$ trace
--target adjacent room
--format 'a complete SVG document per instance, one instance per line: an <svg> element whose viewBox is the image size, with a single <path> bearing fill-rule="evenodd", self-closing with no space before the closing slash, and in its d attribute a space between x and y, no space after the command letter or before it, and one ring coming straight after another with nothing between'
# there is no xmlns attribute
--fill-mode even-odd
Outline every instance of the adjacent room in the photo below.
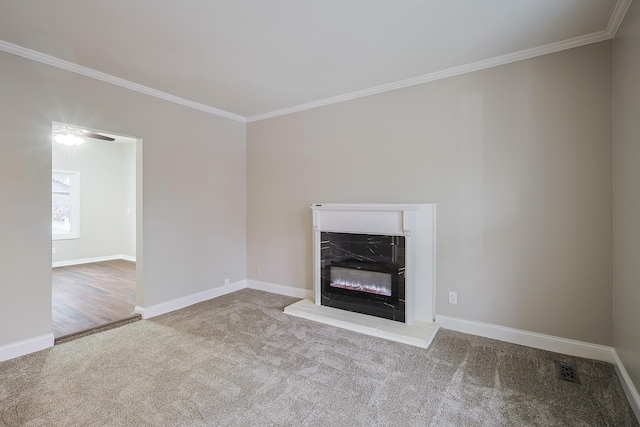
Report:
<svg viewBox="0 0 640 427"><path fill-rule="evenodd" d="M141 317L135 313L136 275L136 139L107 133L94 133L75 125L52 123L52 328L56 341L96 328L113 325Z"/></svg>
<svg viewBox="0 0 640 427"><path fill-rule="evenodd" d="M636 0L474 0L274 2L102 2L0 0L0 194L5 205L0 214L0 425L637 425L640 417L640 233L640 3ZM71 299L71 287L84 294Z"/></svg>

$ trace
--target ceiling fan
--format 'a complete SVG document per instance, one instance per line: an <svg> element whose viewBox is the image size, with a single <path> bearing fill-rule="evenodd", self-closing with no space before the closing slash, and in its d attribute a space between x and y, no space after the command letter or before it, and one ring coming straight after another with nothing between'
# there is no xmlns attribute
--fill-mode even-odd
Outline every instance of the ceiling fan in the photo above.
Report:
<svg viewBox="0 0 640 427"><path fill-rule="evenodd" d="M108 141L115 141L114 138L96 133L91 132L87 130L66 125L57 124L53 124L52 132L53 132L55 141L61 144L69 146L84 144L84 137Z"/></svg>

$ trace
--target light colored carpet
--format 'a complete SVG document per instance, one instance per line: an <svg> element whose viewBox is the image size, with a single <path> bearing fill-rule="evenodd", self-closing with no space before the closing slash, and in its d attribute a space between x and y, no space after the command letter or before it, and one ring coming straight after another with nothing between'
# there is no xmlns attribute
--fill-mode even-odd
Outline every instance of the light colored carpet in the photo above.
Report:
<svg viewBox="0 0 640 427"><path fill-rule="evenodd" d="M0 363L0 425L7 426L325 426L555 426L638 426L611 364L569 357L441 329L430 348L422 349L284 315L281 310L296 299L252 290L244 290L159 317L71 341L41 352ZM576 363L583 384L579 385L556 379L555 359Z"/></svg>

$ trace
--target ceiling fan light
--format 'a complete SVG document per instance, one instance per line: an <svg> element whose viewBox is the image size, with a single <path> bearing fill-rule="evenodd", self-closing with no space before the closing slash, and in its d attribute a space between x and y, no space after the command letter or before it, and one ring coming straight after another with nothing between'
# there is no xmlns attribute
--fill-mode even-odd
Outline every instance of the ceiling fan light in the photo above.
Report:
<svg viewBox="0 0 640 427"><path fill-rule="evenodd" d="M55 141L63 145L71 147L75 145L78 146L84 143L84 139L71 133L65 134L59 134L54 137Z"/></svg>

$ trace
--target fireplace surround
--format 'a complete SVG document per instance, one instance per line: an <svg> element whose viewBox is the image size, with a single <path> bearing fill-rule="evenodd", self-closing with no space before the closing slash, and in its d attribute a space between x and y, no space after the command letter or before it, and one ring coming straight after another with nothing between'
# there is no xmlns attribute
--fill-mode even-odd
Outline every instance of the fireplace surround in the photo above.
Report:
<svg viewBox="0 0 640 427"><path fill-rule="evenodd" d="M405 288L403 294L404 314L396 316L397 320L411 325L416 321L433 322L435 317L435 223L436 217L435 204L312 204L314 240L314 304L331 306L323 296L323 283L327 261L327 252L333 250L327 242L327 236L339 234L351 236L351 245L343 250L345 258L349 257L361 258L360 261L378 261L382 263L396 263L398 269L402 274ZM364 235L373 240L386 238L397 243L388 245L388 251L363 243L357 236ZM389 252L394 246L397 251L395 255ZM342 261L340 252L337 261ZM390 318L370 313L365 313L381 317ZM361 247L356 251L359 241ZM403 245L396 244L403 240Z"/></svg>
<svg viewBox="0 0 640 427"><path fill-rule="evenodd" d="M435 204L326 204L312 204L313 220L313 298L298 301L283 309L286 314L424 348L429 346L439 327L435 321L436 233L436 213ZM362 309L361 299L369 300L373 307L398 304L385 314L376 313L371 307ZM333 294L327 299L327 291Z"/></svg>

